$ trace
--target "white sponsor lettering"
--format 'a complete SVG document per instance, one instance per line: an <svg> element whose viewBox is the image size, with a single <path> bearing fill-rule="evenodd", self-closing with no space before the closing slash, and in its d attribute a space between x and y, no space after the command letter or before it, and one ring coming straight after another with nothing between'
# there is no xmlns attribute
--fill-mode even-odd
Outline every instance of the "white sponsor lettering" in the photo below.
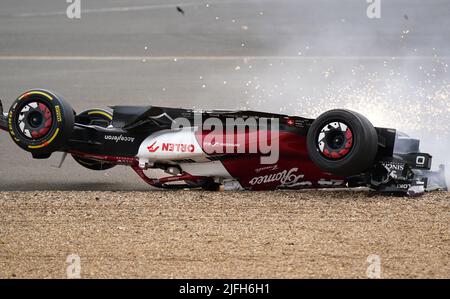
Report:
<svg viewBox="0 0 450 299"><path fill-rule="evenodd" d="M269 170L274 171L278 169L278 165L274 165L272 166L268 166L255 169L255 172L258 173L262 171Z"/></svg>
<svg viewBox="0 0 450 299"><path fill-rule="evenodd" d="M115 141L116 143L119 142L129 142L133 143L135 139L134 137L130 137L124 136L122 134L118 136L116 135L105 135L104 139L107 140Z"/></svg>
<svg viewBox="0 0 450 299"><path fill-rule="evenodd" d="M340 186L345 182L342 180L336 180L332 179L330 180L324 179L320 179L318 182L319 185L324 186Z"/></svg>
<svg viewBox="0 0 450 299"><path fill-rule="evenodd" d="M280 182L282 186L288 186L297 183L299 179L303 178L305 176L302 174L297 175L298 168L293 168L288 171L289 170L284 170L280 172L252 178L249 183L252 185L257 185L267 183Z"/></svg>
<svg viewBox="0 0 450 299"><path fill-rule="evenodd" d="M388 171L389 170L393 170L402 171L404 170L404 165L403 163L389 162L382 162L382 165L386 167Z"/></svg>

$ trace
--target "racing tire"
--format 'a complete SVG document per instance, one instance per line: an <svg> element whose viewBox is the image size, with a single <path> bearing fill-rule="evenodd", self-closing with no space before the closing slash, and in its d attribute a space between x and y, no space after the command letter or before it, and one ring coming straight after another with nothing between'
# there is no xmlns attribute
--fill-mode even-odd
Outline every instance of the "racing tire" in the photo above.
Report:
<svg viewBox="0 0 450 299"><path fill-rule="evenodd" d="M111 124L113 116L111 112L107 110L99 109L89 109L77 115L77 123L80 123L84 125L95 125L100 126L106 128ZM84 158L74 155L72 155L73 159L80 165L90 170L100 171L107 170L112 168L117 165L110 163L102 162L95 160Z"/></svg>
<svg viewBox="0 0 450 299"><path fill-rule="evenodd" d="M48 158L52 153L63 149L72 134L74 126L74 112L69 103L65 101L62 97L50 91L41 89L33 89L19 96L10 108L8 116L8 130L13 140L18 146L32 154L34 158Z"/></svg>
<svg viewBox="0 0 450 299"><path fill-rule="evenodd" d="M360 114L349 110L341 109L335 109L324 113L314 120L307 133L307 148L309 157L318 167L324 171L335 175L347 177L363 173L372 167L377 153L378 145L378 136L374 127L368 119Z"/></svg>

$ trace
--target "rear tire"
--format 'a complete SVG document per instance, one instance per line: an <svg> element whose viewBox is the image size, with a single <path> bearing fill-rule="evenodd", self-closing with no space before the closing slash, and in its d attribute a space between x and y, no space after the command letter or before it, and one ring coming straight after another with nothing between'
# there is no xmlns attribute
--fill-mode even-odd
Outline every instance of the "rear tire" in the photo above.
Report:
<svg viewBox="0 0 450 299"><path fill-rule="evenodd" d="M69 103L65 102L62 97L50 91L39 89L35 89L22 94L13 104L8 115L8 127L11 137L18 146L31 153L35 157L49 158L52 153L63 149L71 135L73 131L74 123L74 112Z"/></svg>
<svg viewBox="0 0 450 299"><path fill-rule="evenodd" d="M101 109L89 109L77 115L77 122L86 125L95 125L106 128L111 124L113 115L110 111ZM102 162L95 160L80 157L72 155L72 156L76 162L85 168L92 170L98 171L107 170L112 168L117 165L110 163Z"/></svg>
<svg viewBox="0 0 450 299"><path fill-rule="evenodd" d="M372 167L377 153L378 143L378 136L374 127L368 119L360 114L349 110L339 109L327 111L321 115L314 121L309 129L307 136L307 148L310 159L321 169L332 174L346 177L363 173Z"/></svg>

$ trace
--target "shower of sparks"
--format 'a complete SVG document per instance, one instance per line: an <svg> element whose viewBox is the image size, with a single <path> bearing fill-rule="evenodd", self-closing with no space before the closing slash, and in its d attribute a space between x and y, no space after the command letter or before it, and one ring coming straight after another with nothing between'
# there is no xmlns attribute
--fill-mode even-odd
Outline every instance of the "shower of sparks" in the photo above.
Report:
<svg viewBox="0 0 450 299"><path fill-rule="evenodd" d="M294 71L292 65L285 66L281 63L272 66L268 66L276 69L251 81L244 81L245 90L244 95L247 99L247 108L253 109L284 111L288 114L309 117L313 118L328 110L336 108L345 108L357 111L367 116L375 126L393 127L410 134L417 133L438 135L448 139L450 128L450 81L447 77L448 67L447 63L437 58L432 65L425 66L418 64L405 69L398 60L393 59L382 61L376 66L358 63L347 67L340 65L330 65L323 68L323 62L317 65L312 61L306 66L300 66ZM303 76L306 70L309 76Z"/></svg>

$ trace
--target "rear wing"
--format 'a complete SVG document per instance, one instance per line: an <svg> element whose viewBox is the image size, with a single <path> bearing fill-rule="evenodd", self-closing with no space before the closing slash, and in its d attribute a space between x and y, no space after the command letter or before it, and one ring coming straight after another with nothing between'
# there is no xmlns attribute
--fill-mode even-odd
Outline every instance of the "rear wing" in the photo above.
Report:
<svg viewBox="0 0 450 299"><path fill-rule="evenodd" d="M0 129L7 131L8 129L8 119L7 114L4 114L3 111L3 106L1 100L0 101Z"/></svg>

